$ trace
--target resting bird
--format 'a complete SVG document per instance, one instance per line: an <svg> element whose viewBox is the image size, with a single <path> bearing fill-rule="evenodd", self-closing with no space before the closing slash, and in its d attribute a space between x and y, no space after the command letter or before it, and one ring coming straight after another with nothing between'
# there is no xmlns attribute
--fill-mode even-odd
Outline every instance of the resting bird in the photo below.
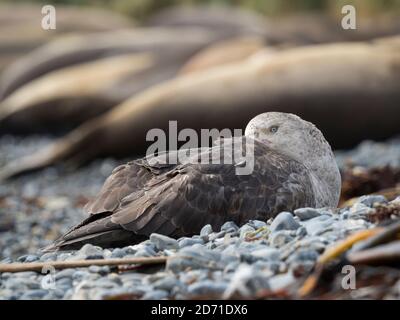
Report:
<svg viewBox="0 0 400 320"><path fill-rule="evenodd" d="M226 221L233 221L239 225L246 223L249 219L267 220L282 211L291 211L300 207L336 207L339 199L341 184L340 174L331 147L317 128L312 124L293 114L270 112L255 116L247 125L244 136L220 139L211 147L205 148L170 151L136 160L117 167L107 179L98 196L88 203L85 208L90 215L85 221L74 227L46 250L76 249L87 243L107 247L123 246L137 243L145 239L152 233L158 233L173 237L189 236L198 233L205 224L211 224L215 231ZM238 168L244 167L243 154L248 145L252 145L252 170L245 174L238 174ZM179 161L164 161L175 157ZM208 164L199 160L208 158ZM246 161L250 161L246 154ZM181 157L183 153L188 156Z"/></svg>

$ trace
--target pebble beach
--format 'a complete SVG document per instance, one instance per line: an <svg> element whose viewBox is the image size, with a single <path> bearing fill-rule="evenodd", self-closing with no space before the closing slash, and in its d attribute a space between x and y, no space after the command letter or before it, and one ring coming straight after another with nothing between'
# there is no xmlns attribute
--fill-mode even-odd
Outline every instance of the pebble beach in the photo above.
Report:
<svg viewBox="0 0 400 320"><path fill-rule="evenodd" d="M215 298L254 298L265 292L276 292L284 288L296 288L299 280L311 273L318 259L325 250L355 232L375 227L375 223L368 219L368 215L377 204L391 204L400 202L399 198L390 201L381 195L362 196L350 206L338 209L323 208L319 209L303 208L290 212L282 212L268 221L250 221L240 227L228 221L218 230L212 230L210 225L204 226L198 235L176 239L153 233L149 239L141 243L122 248L104 249L87 244L78 251L41 253L41 249L48 245L85 217L83 205L99 191L105 179L122 160L105 159L98 160L83 168L53 167L0 185L0 263L22 262L75 261L80 260L169 256L166 265L122 269L106 266L91 266L87 268L69 268L48 274L35 272L0 273L0 299L112 299L116 298L143 299L186 299L202 297ZM348 164L370 168L389 166L400 169L400 138L383 142L365 141L352 150L335 152L341 170ZM19 138L4 135L0 140L0 167L47 144L51 139L40 137ZM400 298L400 280L388 290L383 298ZM49 280L53 286L46 286Z"/></svg>

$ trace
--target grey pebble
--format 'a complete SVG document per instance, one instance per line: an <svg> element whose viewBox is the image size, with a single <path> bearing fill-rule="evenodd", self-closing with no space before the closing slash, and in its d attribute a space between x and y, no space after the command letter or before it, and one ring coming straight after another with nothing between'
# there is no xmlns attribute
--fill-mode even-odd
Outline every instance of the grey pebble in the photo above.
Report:
<svg viewBox="0 0 400 320"><path fill-rule="evenodd" d="M307 220L320 216L320 214L321 214L319 210L314 208L301 208L295 210L294 213L301 221Z"/></svg>
<svg viewBox="0 0 400 320"><path fill-rule="evenodd" d="M113 250L110 257L113 258L123 258L126 254L126 253L123 249L119 248L117 248Z"/></svg>
<svg viewBox="0 0 400 320"><path fill-rule="evenodd" d="M77 254L76 258L79 259L83 258L84 259L103 259L104 257L102 250L100 247L97 247L90 244L85 244L77 253Z"/></svg>
<svg viewBox="0 0 400 320"><path fill-rule="evenodd" d="M136 252L133 256L138 257L148 257L155 256L157 254L151 247L147 246L143 246L138 250ZM124 257L128 258L132 255L127 255Z"/></svg>
<svg viewBox="0 0 400 320"><path fill-rule="evenodd" d="M251 220L250 222L249 220L249 225L250 225L256 229L259 229L266 226L267 225L266 222L258 220Z"/></svg>
<svg viewBox="0 0 400 320"><path fill-rule="evenodd" d="M174 277L172 276L167 276L156 281L152 284L155 289L159 289L163 290L170 291L175 287L179 287L182 285L180 281Z"/></svg>
<svg viewBox="0 0 400 320"><path fill-rule="evenodd" d="M72 278L75 280L80 280L88 278L90 274L88 271L84 270L79 270L79 269L77 270L73 273Z"/></svg>
<svg viewBox="0 0 400 320"><path fill-rule="evenodd" d="M161 251L167 249L178 249L179 246L177 240L161 234L154 233L150 235L150 240L153 245L159 250Z"/></svg>
<svg viewBox="0 0 400 320"><path fill-rule="evenodd" d="M188 291L189 295L200 295L198 296L207 295L221 295L227 288L227 284L225 283L217 282L209 280L199 282L195 283L188 286Z"/></svg>
<svg viewBox="0 0 400 320"><path fill-rule="evenodd" d="M384 196L380 195L364 195L366 196L362 196L356 201L359 203L361 203L369 207L371 207L376 203L387 203L387 199Z"/></svg>
<svg viewBox="0 0 400 320"><path fill-rule="evenodd" d="M185 237L178 240L179 246L179 248L187 247L188 246L192 246L196 244L204 244L204 243L203 239L199 238L189 238Z"/></svg>
<svg viewBox="0 0 400 320"><path fill-rule="evenodd" d="M276 216L272 223L270 227L271 232L274 232L282 230L295 230L299 228L300 224L294 219L292 214L289 212L282 212Z"/></svg>
<svg viewBox="0 0 400 320"><path fill-rule="evenodd" d="M75 272L75 269L71 268L67 269L66 269L58 271L55 275L55 278L56 280L64 278L72 278Z"/></svg>
<svg viewBox="0 0 400 320"><path fill-rule="evenodd" d="M222 238L225 236L226 232L225 230L221 230L220 232L214 232L210 234L208 238L210 240L208 241L213 241L217 239Z"/></svg>
<svg viewBox="0 0 400 320"><path fill-rule="evenodd" d="M212 227L210 224L205 225L201 230L200 233L201 238L202 237L204 237L209 235L213 232Z"/></svg>
<svg viewBox="0 0 400 320"><path fill-rule="evenodd" d="M145 293L142 298L144 300L160 300L164 299L168 297L168 292L164 290L153 290Z"/></svg>
<svg viewBox="0 0 400 320"><path fill-rule="evenodd" d="M282 274L279 274L269 279L269 285L271 290L274 291L275 291L291 286L296 280L292 273L286 273Z"/></svg>
<svg viewBox="0 0 400 320"><path fill-rule="evenodd" d="M233 232L239 229L239 228L234 222L230 221L229 221L227 222L226 222L222 225L220 229L221 231L225 231L226 233L231 232Z"/></svg>
<svg viewBox="0 0 400 320"><path fill-rule="evenodd" d="M240 238L244 238L248 235L247 234L254 232L255 230L254 228L247 224L243 225L240 229Z"/></svg>
<svg viewBox="0 0 400 320"><path fill-rule="evenodd" d="M321 234L329 230L332 230L332 224L334 220L334 219L329 216L325 215L322 215L306 221L304 223L307 233L312 236L316 236Z"/></svg>

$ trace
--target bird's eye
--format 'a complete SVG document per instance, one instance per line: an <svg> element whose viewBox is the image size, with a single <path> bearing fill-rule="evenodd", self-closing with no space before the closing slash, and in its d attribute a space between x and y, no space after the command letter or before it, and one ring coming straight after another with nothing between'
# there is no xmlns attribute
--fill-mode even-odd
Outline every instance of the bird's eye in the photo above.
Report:
<svg viewBox="0 0 400 320"><path fill-rule="evenodd" d="M270 127L270 132L272 133L276 133L277 132L279 127L277 126L274 126Z"/></svg>

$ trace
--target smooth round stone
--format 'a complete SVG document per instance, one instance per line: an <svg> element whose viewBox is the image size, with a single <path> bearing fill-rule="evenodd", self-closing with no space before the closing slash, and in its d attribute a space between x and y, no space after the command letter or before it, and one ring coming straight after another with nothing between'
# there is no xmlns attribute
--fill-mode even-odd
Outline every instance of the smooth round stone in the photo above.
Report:
<svg viewBox="0 0 400 320"><path fill-rule="evenodd" d="M320 216L321 214L319 210L314 208L301 208L295 210L294 213L301 221L309 220L310 219Z"/></svg>
<svg viewBox="0 0 400 320"><path fill-rule="evenodd" d="M44 254L40 257L40 261L44 261L57 260L57 253L53 252L49 252Z"/></svg>
<svg viewBox="0 0 400 320"><path fill-rule="evenodd" d="M372 206L376 203L386 203L388 202L386 198L387 197L385 197L381 195L364 195L366 196L362 196L356 201L359 203L361 203L369 207L374 207Z"/></svg>
<svg viewBox="0 0 400 320"><path fill-rule="evenodd" d="M168 296L169 295L167 291L163 290L152 290L154 291L146 292L141 299L146 300L159 300L166 299Z"/></svg>
<svg viewBox="0 0 400 320"><path fill-rule="evenodd" d="M200 236L203 237L207 236L211 234L213 232L212 227L210 224L208 224L204 226L203 227L200 232Z"/></svg>
<svg viewBox="0 0 400 320"><path fill-rule="evenodd" d="M272 291L276 291L291 286L296 280L291 273L286 273L282 274L279 274L274 276L269 279L269 285Z"/></svg>
<svg viewBox="0 0 400 320"><path fill-rule="evenodd" d="M188 286L188 290L187 290L190 295L200 295L198 296L207 295L221 295L227 289L228 285L225 283L219 282L215 282L210 280L206 280L204 281L198 282Z"/></svg>
<svg viewBox="0 0 400 320"><path fill-rule="evenodd" d="M117 248L113 250L110 257L113 258L123 258L125 255L125 251L123 249Z"/></svg>
<svg viewBox="0 0 400 320"><path fill-rule="evenodd" d="M216 233L214 232L209 235L209 241L213 241L217 239L222 238L225 236L226 232L225 230L221 230L221 231Z"/></svg>
<svg viewBox="0 0 400 320"><path fill-rule="evenodd" d="M204 244L204 241L200 238L194 239L196 238L186 238L186 237L178 240L179 246L179 248L181 248L195 245L196 244Z"/></svg>
<svg viewBox="0 0 400 320"><path fill-rule="evenodd" d="M90 244L86 244L77 252L77 256L79 257L83 257L85 259L102 259L104 258L102 250L100 247L97 247Z"/></svg>
<svg viewBox="0 0 400 320"><path fill-rule="evenodd" d="M311 236L315 236L320 235L325 232L329 231L333 229L332 225L334 220L331 217L322 215L319 217L317 217L309 220L304 223L306 229L308 234Z"/></svg>
<svg viewBox="0 0 400 320"><path fill-rule="evenodd" d="M103 275L107 274L111 271L110 270L109 266L103 266L91 265L93 266L89 266L88 271L92 273L97 273Z"/></svg>
<svg viewBox="0 0 400 320"><path fill-rule="evenodd" d="M283 230L295 230L299 228L300 224L294 219L292 214L289 212L282 212L276 216L272 223L270 227L271 232L275 232Z"/></svg>
<svg viewBox="0 0 400 320"><path fill-rule="evenodd" d="M247 235L248 234L254 232L255 230L254 228L247 224L243 225L239 230L240 230L240 238L244 239Z"/></svg>
<svg viewBox="0 0 400 320"><path fill-rule="evenodd" d="M55 275L56 280L64 278L72 278L75 272L75 269L71 268L67 269L65 269L57 272Z"/></svg>
<svg viewBox="0 0 400 320"><path fill-rule="evenodd" d="M89 278L90 274L88 271L84 270L76 270L73 274L72 276L74 280L80 280L84 279Z"/></svg>
<svg viewBox="0 0 400 320"><path fill-rule="evenodd" d="M255 229L259 229L263 227L267 226L266 222L258 220L252 220L248 223L251 224Z"/></svg>
<svg viewBox="0 0 400 320"><path fill-rule="evenodd" d="M156 248L157 249L161 251L167 249L178 249L179 246L177 240L161 234L154 233L150 235L150 240L151 242Z"/></svg>
<svg viewBox="0 0 400 320"><path fill-rule="evenodd" d="M234 222L230 221L229 221L227 222L226 222L222 225L220 230L223 231L228 232L226 233L230 232L233 232L239 229L239 228Z"/></svg>
<svg viewBox="0 0 400 320"><path fill-rule="evenodd" d="M279 250L278 250L274 248L260 248L262 249L255 250L251 252L252 256L253 256L260 259L266 260L270 260L275 261L280 259L280 255Z"/></svg>
<svg viewBox="0 0 400 320"><path fill-rule="evenodd" d="M112 252L112 251L108 249L104 249L103 251L103 255L105 259L107 259L111 258Z"/></svg>
<svg viewBox="0 0 400 320"><path fill-rule="evenodd" d="M155 289L159 289L163 290L170 291L175 287L179 287L182 285L180 281L174 277L170 276L158 280L156 281L152 284Z"/></svg>
<svg viewBox="0 0 400 320"><path fill-rule="evenodd" d="M155 256L157 254L152 248L148 246L145 246L141 248L134 254L134 257L148 257ZM126 258L128 258L132 255L127 255Z"/></svg>

